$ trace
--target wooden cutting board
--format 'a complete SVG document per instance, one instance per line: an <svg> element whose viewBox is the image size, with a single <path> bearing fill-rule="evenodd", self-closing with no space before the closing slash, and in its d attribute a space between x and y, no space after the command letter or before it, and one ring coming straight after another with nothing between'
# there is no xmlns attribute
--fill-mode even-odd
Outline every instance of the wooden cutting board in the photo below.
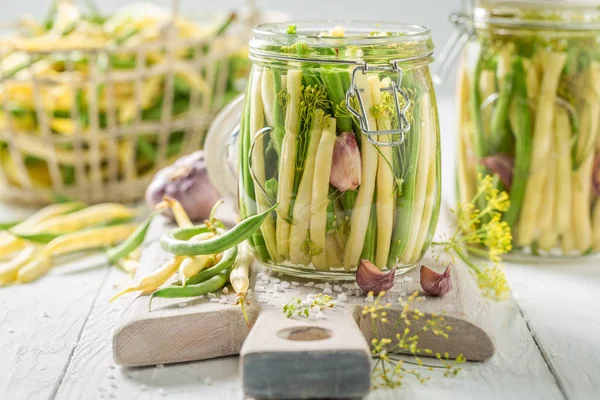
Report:
<svg viewBox="0 0 600 400"><path fill-rule="evenodd" d="M148 295L135 297L121 317L113 336L113 353L116 364L127 367L184 362L240 354L245 394L252 397L273 398L306 397L359 397L368 392L370 383L370 352L368 344L372 338L371 321L361 313L363 306L371 301L352 283L338 282L323 283L269 273L255 262L251 279L251 303L247 310L254 327L250 330L246 325L232 291L198 299L153 299L152 311L148 311ZM444 313L446 321L454 329L448 339L433 335L420 335L419 346L435 351L448 352L452 358L461 353L470 361L482 361L492 356L495 350L489 327L488 302L481 295L466 266L456 263L452 268L453 291L441 298L426 297L417 307L427 316ZM282 306L295 298L303 299L323 292L330 294L336 301L335 307L305 318L285 318ZM162 218L154 221L147 238L138 274L144 274L156 268L169 257L159 246L160 235L171 228ZM396 279L396 285L382 300L394 304L389 311L390 320L395 321L402 309L397 301L420 289L418 268ZM445 268L427 255L421 263L441 271ZM395 337L390 323L379 330L379 337Z"/></svg>

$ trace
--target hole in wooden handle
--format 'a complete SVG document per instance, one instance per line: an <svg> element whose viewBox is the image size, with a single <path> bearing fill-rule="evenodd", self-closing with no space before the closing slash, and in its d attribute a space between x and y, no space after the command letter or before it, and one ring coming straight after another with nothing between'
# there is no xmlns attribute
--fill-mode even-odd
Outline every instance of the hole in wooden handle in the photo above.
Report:
<svg viewBox="0 0 600 400"><path fill-rule="evenodd" d="M331 330L323 328L311 326L304 326L300 327L292 327L283 329L277 332L277 336L283 339L295 341L316 341L328 339L332 337L333 333Z"/></svg>

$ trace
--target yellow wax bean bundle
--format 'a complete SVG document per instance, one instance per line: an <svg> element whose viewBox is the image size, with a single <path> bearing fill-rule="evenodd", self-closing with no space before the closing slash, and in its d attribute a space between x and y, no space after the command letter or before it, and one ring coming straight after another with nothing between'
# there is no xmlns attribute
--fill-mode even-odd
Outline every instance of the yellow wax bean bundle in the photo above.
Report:
<svg viewBox="0 0 600 400"><path fill-rule="evenodd" d="M322 110L318 109L314 112L313 122L313 126L311 130L304 171L299 186L293 209L294 221L290 230L290 261L295 264L309 264L311 253L306 251L306 242L309 238L309 234L311 215L311 207L313 184L315 180L315 165L318 151L323 130L322 122L324 114ZM317 171L318 174L325 173L329 180L329 175L328 171Z"/></svg>
<svg viewBox="0 0 600 400"><path fill-rule="evenodd" d="M547 172L543 167L547 161L551 149L552 127L554 120L555 103L560 74L566 61L567 53L544 52L544 71L537 103L533 137L532 170L531 175L525 189L525 195L518 228L517 242L518 246L530 246L535 238L535 228L540 201Z"/></svg>
<svg viewBox="0 0 600 400"><path fill-rule="evenodd" d="M77 231L84 228L113 220L134 218L136 214L134 210L123 205L115 203L106 203L91 206L81 210L62 216L55 217L44 222L36 226L30 233L48 232L53 233L68 233Z"/></svg>
<svg viewBox="0 0 600 400"><path fill-rule="evenodd" d="M432 196L434 191L428 192L428 188L431 178L429 172L432 167L435 167L435 163L432 163L432 152L431 147L435 147L435 137L432 132L430 112L433 112L429 98L429 94L424 94L421 101L421 112L422 116L421 120L413 123L421 123L421 130L418 160L416 168L417 168L413 209L410 218L410 228L405 251L403 253L400 261L405 264L410 264L414 262L413 253L421 251L421 247L418 247L417 241L421 239L419 236L424 220L427 225L430 221L423 218L427 216L426 206L430 203L430 196Z"/></svg>
<svg viewBox="0 0 600 400"><path fill-rule="evenodd" d="M375 259L376 266L381 269L385 268L387 263L390 249L393 229L394 213L394 176L392 166L393 161L392 154L392 148L388 146L379 146L378 162L376 182L376 213L377 225ZM390 83L390 79L386 77L382 83L377 76L369 76L368 81L371 93L372 102L375 108L382 105L381 87L389 87ZM377 129L381 131L392 129L390 118L386 113L381 112L376 114ZM389 135L379 135L378 141L385 142L389 142Z"/></svg>
<svg viewBox="0 0 600 400"><path fill-rule="evenodd" d="M126 224L88 230L63 235L54 239L50 242L28 263L18 270L17 281L20 283L27 283L39 278L49 271L52 267L52 257L58 256L73 252L98 248L116 244L124 240L135 231L136 226L132 224Z"/></svg>
<svg viewBox="0 0 600 400"><path fill-rule="evenodd" d="M266 177L264 154L263 150L264 146L264 136L257 133L264 127L265 117L261 95L261 82L264 76L272 76L271 70L266 69L264 74L259 70L254 70L252 74L250 85L251 85L250 93L251 99L250 122L249 126L251 135L254 140L254 151L252 155L252 168L254 172L255 182L255 190L257 211L261 213L265 212L270 206L265 194L262 189L265 185ZM263 235L268 252L272 259L277 260L277 243L275 225L275 221L270 214L262 224L260 229ZM272 88L265 90L273 94Z"/></svg>
<svg viewBox="0 0 600 400"><path fill-rule="evenodd" d="M364 135L361 139L361 155L362 169L361 184L358 190L358 194L356 198L354 211L352 212L351 219L350 231L344 251L344 268L348 271L357 266L364 244L370 216L377 175L378 152L374 145L369 142ZM370 111L373 107L371 92L367 77L362 74L356 74L356 84L359 90L363 91L361 94L365 109ZM376 120L371 112L367 112L367 121L372 129L377 126ZM359 130L356 135L363 135Z"/></svg>
<svg viewBox="0 0 600 400"><path fill-rule="evenodd" d="M460 202L464 202L468 201L474 197L476 192L476 174L467 150L471 147L469 138L473 136L471 132L471 127L472 123L469 116L469 103L470 83L465 60L460 65L457 91L458 123L457 125L459 138L458 147L459 154L458 175L459 186L457 195Z"/></svg>
<svg viewBox="0 0 600 400"><path fill-rule="evenodd" d="M285 134L283 139L280 159L284 161L279 164L279 181L277 193L277 199L280 205L277 210L276 229L277 250L280 257L289 258L289 245L290 224L288 219L292 202L295 168L296 164L297 144L297 139L299 131L299 101L301 93L302 83L302 73L297 70L289 70L287 76L287 91L289 98L285 115Z"/></svg>
<svg viewBox="0 0 600 400"><path fill-rule="evenodd" d="M329 270L326 254L328 250L326 245L327 223L327 209L329 201L328 195L330 174L332 165L333 153L336 137L336 119L330 117L325 123L316 154L314 171L317 172L314 177L313 181L311 197L311 210L312 214L310 220L310 239L313 243L315 250L311 260L315 268L321 270Z"/></svg>

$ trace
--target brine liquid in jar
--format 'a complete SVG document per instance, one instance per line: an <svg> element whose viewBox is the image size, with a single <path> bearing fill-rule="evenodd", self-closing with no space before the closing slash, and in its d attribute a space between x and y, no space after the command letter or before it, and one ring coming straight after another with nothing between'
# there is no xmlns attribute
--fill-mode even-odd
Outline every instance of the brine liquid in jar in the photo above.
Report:
<svg viewBox="0 0 600 400"><path fill-rule="evenodd" d="M394 24L310 22L263 25L255 28L250 53L253 62L241 122L239 145L239 206L242 219L257 214L278 203L278 207L249 241L258 259L273 269L297 276L351 280L360 261L367 260L383 270L398 266L400 271L407 271L420 260L429 245L437 222L440 199L440 163L439 132L436 103L428 67L433 49L429 31L423 27Z"/></svg>

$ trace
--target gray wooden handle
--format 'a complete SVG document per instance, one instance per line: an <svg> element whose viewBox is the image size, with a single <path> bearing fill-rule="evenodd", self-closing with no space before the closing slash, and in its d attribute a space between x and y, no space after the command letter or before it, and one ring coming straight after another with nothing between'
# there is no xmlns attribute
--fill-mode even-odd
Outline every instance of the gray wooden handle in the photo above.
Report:
<svg viewBox="0 0 600 400"><path fill-rule="evenodd" d="M245 396L270 399L313 398L359 398L369 393L370 383L370 353L368 345L357 325L350 310L334 310L325 310L326 319L312 320L301 318L288 318L279 310L264 310L242 346L241 359L243 385Z"/></svg>

